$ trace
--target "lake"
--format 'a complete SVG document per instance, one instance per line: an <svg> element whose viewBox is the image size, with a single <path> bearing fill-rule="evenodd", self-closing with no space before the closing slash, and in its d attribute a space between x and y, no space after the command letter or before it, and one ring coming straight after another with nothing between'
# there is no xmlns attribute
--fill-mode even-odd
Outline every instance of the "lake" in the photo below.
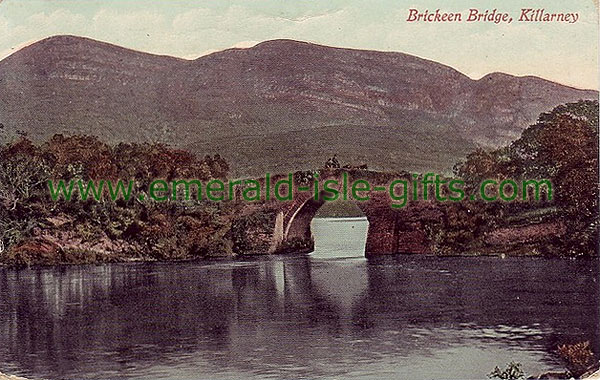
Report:
<svg viewBox="0 0 600 380"><path fill-rule="evenodd" d="M228 260L176 263L140 263L24 269L0 269L0 371L36 379L368 379L483 379L496 365L504 367L507 362L518 361L527 374L563 369L554 352L558 344L590 340L597 352L600 345L598 259L576 260L529 257L444 257L405 255L365 259L363 253L367 223L365 218L314 219L315 252L308 255L264 256L234 261Z"/></svg>

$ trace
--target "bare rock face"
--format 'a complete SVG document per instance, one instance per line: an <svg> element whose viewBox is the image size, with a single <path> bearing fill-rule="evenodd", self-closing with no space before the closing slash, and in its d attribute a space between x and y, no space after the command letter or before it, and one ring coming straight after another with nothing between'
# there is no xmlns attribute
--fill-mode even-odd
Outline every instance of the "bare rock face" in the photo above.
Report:
<svg viewBox="0 0 600 380"><path fill-rule="evenodd" d="M159 141L205 153L221 153L239 173L259 175L265 172L316 167L336 151L345 162L368 162L374 168L404 168L410 170L448 170L456 160L480 145L497 146L517 137L539 114L561 103L599 97L596 91L579 90L535 77L516 77L495 72L476 81L443 64L400 53L335 48L288 40L268 41L247 49L230 49L192 60L146 54L90 39L70 36L56 36L34 43L0 62L0 121L5 127L0 132L0 138L9 139L18 131L27 132L33 139L44 139L56 133L96 135L109 142L132 141L136 142Z"/></svg>

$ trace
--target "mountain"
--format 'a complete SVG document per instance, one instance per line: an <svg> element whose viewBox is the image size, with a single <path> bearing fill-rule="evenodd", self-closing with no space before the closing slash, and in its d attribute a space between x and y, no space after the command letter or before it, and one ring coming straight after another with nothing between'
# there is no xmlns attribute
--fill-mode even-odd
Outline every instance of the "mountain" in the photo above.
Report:
<svg viewBox="0 0 600 380"><path fill-rule="evenodd" d="M289 40L266 41L248 49L230 49L191 60L148 54L81 37L58 36L48 38L21 49L0 62L0 122L5 126L0 133L8 140L18 131L25 131L34 140L44 139L56 133L97 135L104 141L164 142L200 153L219 153L230 161L237 174L262 174L266 171L282 171L320 166L330 156L337 152L342 162L365 163L374 168L447 171L455 162L477 146L494 147L514 139L542 112L564 102L598 98L597 91L575 89L536 77L518 77L495 72L476 81L443 64L401 53L336 48Z"/></svg>

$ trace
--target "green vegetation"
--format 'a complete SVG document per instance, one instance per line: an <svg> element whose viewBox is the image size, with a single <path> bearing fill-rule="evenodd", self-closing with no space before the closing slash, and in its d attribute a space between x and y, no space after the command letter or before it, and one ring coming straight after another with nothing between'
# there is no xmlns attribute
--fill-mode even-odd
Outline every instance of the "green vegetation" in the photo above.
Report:
<svg viewBox="0 0 600 380"><path fill-rule="evenodd" d="M94 180L100 178L134 178L137 195L145 190L154 178L197 178L207 180L213 178L225 178L229 169L227 163L218 155L201 158L184 151L171 149L163 144L121 144L109 146L92 137L79 136L67 137L56 135L47 143L35 145L23 135L19 140L0 148L0 233L6 249L0 256L0 263L19 265L120 261L129 259L160 260L185 259L210 256L233 255L232 244L229 233L237 207L234 203L152 202L135 198L113 202L107 197L99 202L92 200L77 202L51 201L45 181L58 178Z"/></svg>
<svg viewBox="0 0 600 380"><path fill-rule="evenodd" d="M271 234L274 228L276 215L273 209L262 209L247 215L243 215L239 217L233 222L230 234L234 252L250 254L258 254L268 252L270 247Z"/></svg>
<svg viewBox="0 0 600 380"><path fill-rule="evenodd" d="M511 380L518 380L525 379L525 373L522 371L520 363L510 362L504 370L502 370L496 366L492 372L487 376L492 379Z"/></svg>
<svg viewBox="0 0 600 380"><path fill-rule="evenodd" d="M524 227L535 222L561 232L562 238L553 233L545 239L541 253L557 255L591 255L597 253L599 225L598 212L598 101L581 101L558 106L549 112L541 114L537 122L525 130L520 138L509 145L490 152L480 149L470 154L465 161L455 166L455 175L465 181L466 194L473 194L484 179L496 179L499 183L505 179L548 178L553 184L554 197L552 201L534 202L524 200L507 203L474 201L448 205L442 233L432 237L438 242L440 251L454 252L462 250L483 251L489 248L483 238L492 231L504 228L513 228L514 233L521 235L523 241L527 241L528 236L541 232L531 228L518 230L514 227ZM533 245L522 244L524 251L531 250Z"/></svg>
<svg viewBox="0 0 600 380"><path fill-rule="evenodd" d="M564 344L558 346L557 354L562 359L567 371L553 372L548 372L533 376L527 377L527 379L579 379L584 376L586 377L598 370L599 364L594 354L591 350L589 341L585 341L574 344ZM511 361L503 371L497 365L494 369L488 376L489 378L505 380L518 380L525 379L526 375L521 368L521 364Z"/></svg>
<svg viewBox="0 0 600 380"><path fill-rule="evenodd" d="M231 168L220 155L199 157L186 151L174 149L162 144L121 143L111 147L93 137L56 135L44 144L34 144L24 134L18 140L0 147L0 237L5 248L0 254L0 263L11 265L104 262L131 260L171 260L221 256L231 257L272 251L271 237L275 224L276 209L259 201L254 203L169 200L155 203L148 196L110 201L108 194L98 202L91 197L81 202L52 201L46 186L48 180L133 180L133 194L144 195L152 181L159 178L169 181L191 177L202 181L227 178ZM505 147L492 151L476 150L455 167L455 175L464 181L466 194L473 194L483 179L496 179L499 183L505 179L549 178L553 185L554 199L540 202L519 199L510 203L476 200L440 204L443 217L422 227L438 254L452 254L469 252L492 253L499 249L517 254L590 255L598 253L598 101L581 101L560 106L539 116L538 122L525 130L520 139ZM354 203L339 201L326 204L319 216L362 216ZM410 176L407 172L371 172L362 165L350 168L365 180ZM310 249L312 241L287 241L281 250ZM314 177L314 171L294 172L294 182L309 183ZM331 170L344 170L335 157L326 162Z"/></svg>
<svg viewBox="0 0 600 380"><path fill-rule="evenodd" d="M325 202L321 208L317 212L316 217L363 217L364 213L359 209L355 202L351 201L338 200L333 202Z"/></svg>

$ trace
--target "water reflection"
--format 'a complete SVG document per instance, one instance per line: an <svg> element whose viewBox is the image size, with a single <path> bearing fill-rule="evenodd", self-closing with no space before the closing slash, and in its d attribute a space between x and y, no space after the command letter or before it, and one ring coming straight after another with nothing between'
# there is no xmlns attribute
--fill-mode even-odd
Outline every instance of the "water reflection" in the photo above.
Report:
<svg viewBox="0 0 600 380"><path fill-rule="evenodd" d="M530 373L558 367L551 353L558 343L590 339L598 349L598 262L517 258L444 258L409 256L371 260L359 259L325 260L304 256L267 258L240 262L111 265L13 271L0 269L0 369L33 377L57 378L119 378L176 379L213 378L317 377L481 378L496 365L512 360L520 361Z"/></svg>

